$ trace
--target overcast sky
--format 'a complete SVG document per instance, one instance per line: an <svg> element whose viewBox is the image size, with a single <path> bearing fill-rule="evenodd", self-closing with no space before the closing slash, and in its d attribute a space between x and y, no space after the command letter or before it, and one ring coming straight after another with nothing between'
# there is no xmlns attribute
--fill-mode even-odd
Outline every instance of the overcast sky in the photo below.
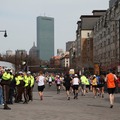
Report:
<svg viewBox="0 0 120 120"><path fill-rule="evenodd" d="M109 0L0 0L0 30L7 30L8 35L7 39L3 37L4 33L0 32L0 53L5 53L6 50L12 50L14 51L18 49L24 49L28 51L33 45L34 40L36 44L36 17L39 16L44 16L53 17L55 22L55 55L58 48L65 50L65 46L67 41L71 41L75 40L76 36L77 21L81 20L79 19L81 15L91 15L93 10L104 10L108 9L109 5Z"/></svg>

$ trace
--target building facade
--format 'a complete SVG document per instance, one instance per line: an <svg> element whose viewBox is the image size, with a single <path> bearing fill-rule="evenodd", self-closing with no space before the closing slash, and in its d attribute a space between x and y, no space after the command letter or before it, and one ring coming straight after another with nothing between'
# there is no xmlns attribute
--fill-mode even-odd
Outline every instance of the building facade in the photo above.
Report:
<svg viewBox="0 0 120 120"><path fill-rule="evenodd" d="M61 67L63 68L67 68L67 70L70 66L69 57L69 52L65 52L61 57L60 59L61 61Z"/></svg>
<svg viewBox="0 0 120 120"><path fill-rule="evenodd" d="M108 9L104 15L100 17L100 18L96 23L94 27L94 58L94 62L98 62L100 67L101 71L109 71L107 70L111 69L116 72L120 72L120 70L118 68L120 65L120 1L118 0L117 0L113 6ZM115 2L113 1L111 0L111 2Z"/></svg>
<svg viewBox="0 0 120 120"><path fill-rule="evenodd" d="M119 0L109 0L109 7L111 7L115 5L115 3Z"/></svg>
<svg viewBox="0 0 120 120"><path fill-rule="evenodd" d="M76 73L77 72L89 74L94 72L94 68L93 53L93 32L94 24L98 21L101 16L105 14L106 10L94 10L92 11L93 15L84 15L80 16L80 21L77 22L76 38L74 42L70 47L69 51L70 55L69 53L70 63L70 68L74 69Z"/></svg>
<svg viewBox="0 0 120 120"><path fill-rule="evenodd" d="M7 50L6 52L6 56L13 56L14 55L12 50Z"/></svg>
<svg viewBox="0 0 120 120"><path fill-rule="evenodd" d="M67 42L66 43L66 51L69 51L71 49L71 45L76 41L69 41Z"/></svg>
<svg viewBox="0 0 120 120"><path fill-rule="evenodd" d="M57 49L57 56L61 56L63 53L64 55L64 53L63 49Z"/></svg>
<svg viewBox="0 0 120 120"><path fill-rule="evenodd" d="M38 50L36 46L35 47L35 42L34 42L32 47L29 51L29 55L30 57L34 57L37 58L38 56Z"/></svg>
<svg viewBox="0 0 120 120"><path fill-rule="evenodd" d="M80 50L81 51L77 50L80 54L76 54L78 55L76 56L79 61L78 60L79 65L77 66L79 66L79 70L82 72L80 73L93 74L94 70L93 54L93 37L92 33L93 27L94 25L101 15L98 11L99 14L96 13L98 12L93 12L93 15L83 15L80 17L81 21L81 25L78 26L80 26L78 30L79 30L79 37L77 37L77 43L79 43L76 48L79 48ZM79 44L80 46L80 47L78 46ZM80 40L80 44L79 42Z"/></svg>
<svg viewBox="0 0 120 120"><path fill-rule="evenodd" d="M39 59L48 61L48 59L49 61L51 57L54 56L54 18L43 16L38 16L37 19L37 46Z"/></svg>

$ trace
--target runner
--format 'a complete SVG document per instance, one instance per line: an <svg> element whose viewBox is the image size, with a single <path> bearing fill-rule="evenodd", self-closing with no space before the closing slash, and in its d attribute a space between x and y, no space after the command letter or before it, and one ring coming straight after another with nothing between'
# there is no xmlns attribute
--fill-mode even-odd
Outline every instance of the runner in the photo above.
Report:
<svg viewBox="0 0 120 120"><path fill-rule="evenodd" d="M55 79L56 84L57 88L57 94L60 94L61 84L60 76L58 74Z"/></svg>
<svg viewBox="0 0 120 120"><path fill-rule="evenodd" d="M106 80L107 84L107 88L109 96L110 104L110 108L113 108L114 100L114 94L116 86L115 84L115 80L117 80L117 79L116 75L112 73L112 70L109 70L109 72L106 76L105 82Z"/></svg>
<svg viewBox="0 0 120 120"><path fill-rule="evenodd" d="M70 76L68 75L70 74L66 74L64 78L63 85L65 86L67 97L68 100L70 100L70 89L72 80Z"/></svg>
<svg viewBox="0 0 120 120"><path fill-rule="evenodd" d="M38 84L38 91L40 98L40 100L43 100L43 93L45 86L45 78L42 71L40 71L39 75L36 80Z"/></svg>
<svg viewBox="0 0 120 120"><path fill-rule="evenodd" d="M97 95L97 85L98 79L97 81L96 75L93 75L92 84L92 88L94 96L95 99Z"/></svg>
<svg viewBox="0 0 120 120"><path fill-rule="evenodd" d="M74 99L78 99L78 90L80 81L77 74L75 74L73 80L72 79L73 89L74 95Z"/></svg>

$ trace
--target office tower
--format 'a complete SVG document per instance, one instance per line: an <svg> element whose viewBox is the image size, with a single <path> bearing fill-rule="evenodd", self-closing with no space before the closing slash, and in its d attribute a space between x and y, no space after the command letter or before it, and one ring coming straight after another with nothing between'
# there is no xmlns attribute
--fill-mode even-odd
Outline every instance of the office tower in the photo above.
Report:
<svg viewBox="0 0 120 120"><path fill-rule="evenodd" d="M54 18L43 16L38 16L37 19L37 46L39 59L47 61L49 61L52 56L54 56Z"/></svg>

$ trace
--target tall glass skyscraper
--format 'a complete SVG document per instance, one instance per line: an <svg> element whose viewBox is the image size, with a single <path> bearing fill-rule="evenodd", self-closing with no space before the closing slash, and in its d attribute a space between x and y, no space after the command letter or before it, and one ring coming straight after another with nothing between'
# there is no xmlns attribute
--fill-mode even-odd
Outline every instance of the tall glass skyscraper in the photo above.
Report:
<svg viewBox="0 0 120 120"><path fill-rule="evenodd" d="M54 56L54 18L43 16L38 16L37 19L37 43L38 55L41 60L44 60L49 61L52 56Z"/></svg>

